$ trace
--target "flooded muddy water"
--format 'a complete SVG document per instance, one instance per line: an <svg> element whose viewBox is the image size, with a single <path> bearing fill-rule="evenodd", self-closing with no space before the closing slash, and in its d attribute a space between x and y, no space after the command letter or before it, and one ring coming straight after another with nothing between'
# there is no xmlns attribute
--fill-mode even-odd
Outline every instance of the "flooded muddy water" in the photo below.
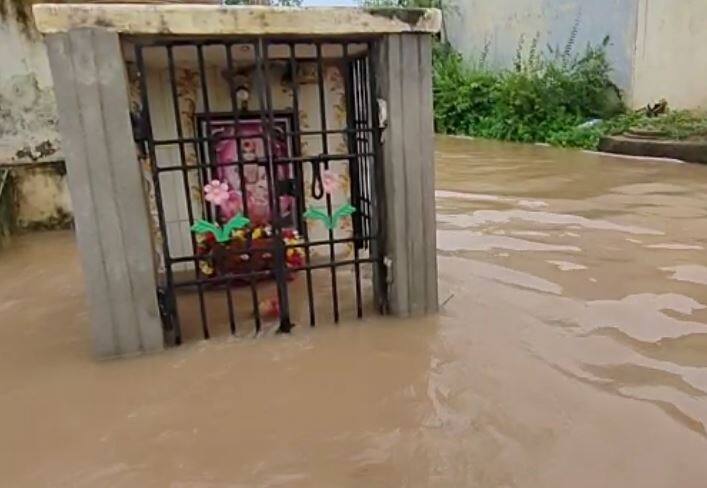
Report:
<svg viewBox="0 0 707 488"><path fill-rule="evenodd" d="M232 487L704 487L707 472L707 167L442 137L437 142L437 199L441 313L417 320L376 319L313 328L297 327L293 335L199 341L152 356L100 362L91 359L81 274L71 233L25 235L0 256L0 486L228 488Z"/></svg>

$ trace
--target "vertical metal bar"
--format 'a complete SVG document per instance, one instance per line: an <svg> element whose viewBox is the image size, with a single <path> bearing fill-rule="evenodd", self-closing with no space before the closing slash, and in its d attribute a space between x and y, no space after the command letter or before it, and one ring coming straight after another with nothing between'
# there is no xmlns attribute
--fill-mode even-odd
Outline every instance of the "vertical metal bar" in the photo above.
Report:
<svg viewBox="0 0 707 488"><path fill-rule="evenodd" d="M299 116L298 83L296 69L297 71L296 54L296 43L287 43L289 55L287 63L291 73L292 105L292 125L288 137L292 147L292 152L291 156L302 156L301 147L301 130ZM294 193L297 209L296 223L297 229L301 231L306 225L306 221L303 215L306 210L306 202L304 190L304 175L302 161L290 164L293 170L295 181Z"/></svg>
<svg viewBox="0 0 707 488"><path fill-rule="evenodd" d="M326 157L329 153L328 148L328 141L326 115L326 102L323 72L323 64L321 42L316 42L317 77L319 97L319 101L322 144L322 151L324 155L324 164L325 170L329 170L329 163ZM334 233L332 229L328 230L330 256L330 264L332 291L332 297L334 317L335 322L339 322L338 292L335 261L336 262L334 239ZM331 194L325 193L327 213L331 216L332 214Z"/></svg>
<svg viewBox="0 0 707 488"><path fill-rule="evenodd" d="M195 128L197 138L195 138L192 144L195 152L197 155L197 159L200 163L199 174L201 180L200 183L202 187L211 180L209 173L209 169L206 164L210 157L208 150L205 150L205 145L204 141L206 136L203 132L203 129L200 116L196 121L197 127ZM207 220L213 220L215 217L212 211L212 206L204 203L202 203L202 208Z"/></svg>
<svg viewBox="0 0 707 488"><path fill-rule="evenodd" d="M364 103L364 91L363 66L362 59L359 58L354 61L355 83L354 81L355 95L355 104L357 128L361 130L357 135L357 149L360 154L368 152L366 145L368 135L365 131L368 127L368 121L365 114ZM361 170L359 173L359 185L362 196L362 205L360 209L363 235L367 235L367 222L370 211L364 198L368 198L365 183L365 174L367 167L367 156L358 155Z"/></svg>
<svg viewBox="0 0 707 488"><path fill-rule="evenodd" d="M201 89L202 93L202 99L206 122L207 135L209 142L209 147L211 142L211 118L210 113L208 91L204 59L202 45L196 45ZM210 337L208 325L208 320L203 292L203 285L198 281L197 286L199 294L200 313L202 322L202 329L205 340ZM209 154L211 154L211 149L209 149Z"/></svg>
<svg viewBox="0 0 707 488"><path fill-rule="evenodd" d="M362 111L362 103L361 62L360 57L353 60L353 78L352 82L354 99L354 114L357 131L356 136L356 144L357 158L359 165L359 187L361 194L361 207L359 208L361 228L362 228L362 235L366 235L366 219L367 213L366 202L364 201L365 193L365 187L363 183L366 159L361 154L366 152L364 145L365 130L367 127Z"/></svg>
<svg viewBox="0 0 707 488"><path fill-rule="evenodd" d="M307 222L305 221L301 225L302 237L305 244L304 248L306 269L305 270L309 312L310 326L314 327L316 321L311 269L309 267L311 263L310 248L308 245L309 241ZM293 110L294 114L293 116L294 132L299 132L299 86L297 76L296 43L289 44L290 52L289 63L292 76ZM301 203L301 207L300 212L304 212L305 206L305 201L303 184L302 163L297 163L297 171L296 173L298 180L296 192Z"/></svg>
<svg viewBox="0 0 707 488"><path fill-rule="evenodd" d="M357 114L357 96L355 79L356 69L356 62L350 58L349 51L349 44L345 42L342 46L344 50L344 80L347 126L347 132L346 137L348 152L351 156L349 159L349 176L351 200L351 204L358 210L352 217L352 224L354 235L362 235L362 209L360 181L360 167L359 146L358 142L359 136ZM353 243L360 247L360 242L356 241Z"/></svg>
<svg viewBox="0 0 707 488"><path fill-rule="evenodd" d="M135 53L140 86L142 110L142 117L145 127L145 134L147 141L150 169L152 174L159 227L162 234L163 257L165 266L166 290L166 300L172 310L175 330L175 342L178 346L182 342L181 329L176 301L171 259L163 205L159 173L157 169L157 161L149 107L147 87L147 76L143 56L143 46L136 44Z"/></svg>
<svg viewBox="0 0 707 488"><path fill-rule="evenodd" d="M367 84L368 76L368 68L365 57L360 60L360 67L361 103L361 108L363 124L366 129L371 129L373 124L377 124L378 120L373 120L370 116L369 103L372 103ZM370 165L371 156L365 156L362 175L362 182L363 192L366 198L366 203L367 229L370 233L371 210ZM371 132L365 132L362 143L364 153L369 154L373 152L371 149L371 139L373 136Z"/></svg>
<svg viewBox="0 0 707 488"><path fill-rule="evenodd" d="M342 46L344 53L344 69L347 130L348 153L354 155L349 159L350 189L352 203L357 209L358 216L354 214L352 227L353 235L354 267L355 289L357 317L361 318L363 314L361 294L361 282L359 256L359 248L361 233L361 207L358 164L357 145L358 134L354 112L355 108L354 82L351 61L349 55L349 44L345 42Z"/></svg>
<svg viewBox="0 0 707 488"><path fill-rule="evenodd" d="M186 161L186 155L183 138L183 129L181 121L178 88L177 89L175 70L173 48L172 46L166 46L167 53L169 80L173 106L180 158L182 168L181 173L184 193L186 200L187 211L189 222L189 228L194 224L194 215L189 184L189 171ZM197 245L195 235L191 232L189 232L192 248L193 261L197 280L201 278L200 261L196 254ZM200 302L204 302L204 295L202 287L197 288Z"/></svg>
<svg viewBox="0 0 707 488"><path fill-rule="evenodd" d="M236 325L232 294L231 290L232 280L228 280L225 284L225 290L227 303L227 307L229 319L229 326L231 334L236 335Z"/></svg>
<svg viewBox="0 0 707 488"><path fill-rule="evenodd" d="M224 44L226 51L226 58L228 73L228 81L234 128L234 136L239 164L237 166L239 175L243 212L244 216L249 217L246 180L244 170L245 161L243 157L241 144L242 138L239 137L239 131L240 109L238 105L235 92L236 88L233 81L234 67L232 48L233 44ZM246 248L246 253L250 267L249 280L256 332L260 330L261 326L261 320L258 303L258 294L257 287L252 266L253 259L252 244L252 232L247 233Z"/></svg>
<svg viewBox="0 0 707 488"><path fill-rule="evenodd" d="M374 55L374 49L380 49L380 41L369 41L367 45L368 91L370 102L370 116L373 132L373 166L371 170L373 174L371 197L371 231L373 239L371 241L371 256L374 260L374 296L380 313L384 314L388 308L388 295L386 271L383 260L386 245L385 238L378 230L384 228L385 214L383 206L385 187L383 179L381 144L381 132L377 98L377 85Z"/></svg>
<svg viewBox="0 0 707 488"><path fill-rule="evenodd" d="M274 272L277 288L280 318L280 324L278 332L289 333L292 327L289 314L289 301L286 277L285 248L282 236L280 202L280 197L278 189L279 173L279 165L274 163L272 152L272 133L274 125L274 116L272 106L269 72L269 55L268 50L269 44L259 37L256 47L256 68L258 75L261 89L258 90L260 99L260 113L264 128L266 146L268 187L274 243L274 253L275 261ZM265 97L263 101L263 90Z"/></svg>

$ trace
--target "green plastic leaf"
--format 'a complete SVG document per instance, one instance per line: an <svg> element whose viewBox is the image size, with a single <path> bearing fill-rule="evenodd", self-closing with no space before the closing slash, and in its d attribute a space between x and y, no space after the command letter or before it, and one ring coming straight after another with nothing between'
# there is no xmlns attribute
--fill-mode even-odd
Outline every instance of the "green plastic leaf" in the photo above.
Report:
<svg viewBox="0 0 707 488"><path fill-rule="evenodd" d="M306 218L312 220L321 220L325 225L328 229L332 229L333 227L331 220L327 212L319 208L311 207L302 215Z"/></svg>
<svg viewBox="0 0 707 488"><path fill-rule="evenodd" d="M337 227L340 219L344 217L349 216L356 212L358 210L348 203L344 204L335 211L332 217L332 228Z"/></svg>
<svg viewBox="0 0 707 488"><path fill-rule="evenodd" d="M223 242L229 240L233 231L241 229L245 227L250 224L250 219L244 216L240 213L239 213L227 222L223 227L224 241L219 240L219 242Z"/></svg>
<svg viewBox="0 0 707 488"><path fill-rule="evenodd" d="M204 220L198 220L191 226L191 231L195 233L200 234L212 233L217 240L220 235L221 230L218 225L208 221Z"/></svg>

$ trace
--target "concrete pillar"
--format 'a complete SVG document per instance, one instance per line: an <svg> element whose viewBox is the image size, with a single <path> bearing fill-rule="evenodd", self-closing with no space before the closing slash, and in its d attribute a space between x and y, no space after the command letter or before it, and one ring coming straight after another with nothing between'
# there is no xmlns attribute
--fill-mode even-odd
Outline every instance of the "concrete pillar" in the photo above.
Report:
<svg viewBox="0 0 707 488"><path fill-rule="evenodd" d="M434 181L434 135L432 106L431 35L419 34L386 35L381 41L375 54L377 69L377 97L385 101L387 121L382 133L383 148L382 177L384 186L382 226L384 239L383 247L388 265L387 276L390 313L401 316L413 316L437 311L438 307Z"/></svg>
<svg viewBox="0 0 707 488"><path fill-rule="evenodd" d="M59 126L67 162L67 173L74 212L77 238L85 278L95 354L100 357L120 356L163 349L163 334L157 306L153 256L150 240L147 207L129 117L128 89L118 34L102 29L90 28L46 35L46 40L59 113Z"/></svg>

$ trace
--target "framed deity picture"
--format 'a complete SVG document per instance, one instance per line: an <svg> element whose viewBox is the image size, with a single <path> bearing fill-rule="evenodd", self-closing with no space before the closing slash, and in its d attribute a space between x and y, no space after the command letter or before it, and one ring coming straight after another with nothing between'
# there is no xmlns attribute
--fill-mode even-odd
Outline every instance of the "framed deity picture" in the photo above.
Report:
<svg viewBox="0 0 707 488"><path fill-rule="evenodd" d="M298 146L291 134L292 116L288 114L280 114L275 117L270 137L270 155L273 168L277 168L276 175L277 188L271 188L268 179L268 166L269 162L264 124L260 115L241 113L237 122L230 116L209 115L208 119L203 115L198 115L199 138L201 142L199 152L200 160L208 165L202 175L204 182L217 180L228 185L230 196L229 204L217 209L207 207L207 213L216 214L220 220L227 220L239 212L246 213L254 225L272 225L273 213L270 203L275 191L279 196L280 224L284 227L297 227L296 189L302 185L295 185L295 163L287 160L296 155Z"/></svg>

